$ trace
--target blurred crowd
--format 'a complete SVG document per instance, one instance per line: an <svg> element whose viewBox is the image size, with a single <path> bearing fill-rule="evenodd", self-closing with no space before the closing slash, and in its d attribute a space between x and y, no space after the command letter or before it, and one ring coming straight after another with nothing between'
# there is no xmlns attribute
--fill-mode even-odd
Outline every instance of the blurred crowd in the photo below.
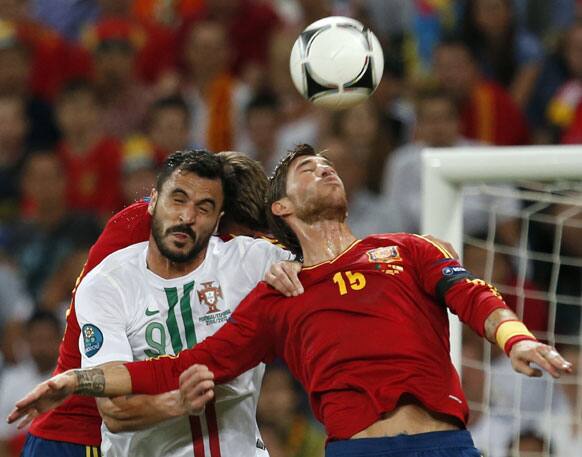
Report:
<svg viewBox="0 0 582 457"><path fill-rule="evenodd" d="M241 151L261 162L268 174L290 147L307 142L327 151L347 187L351 225L357 236L380 232L420 230L421 156L422 148L486 145L575 144L582 142L582 1L573 0L0 0L0 361L0 417L17 396L48 376L55 363L65 310L89 249L109 215L150 193L158 167L170 152L192 147ZM385 67L380 87L368 101L339 114L325 111L303 100L291 83L288 66L289 51L299 32L309 23L329 15L350 15L372 28L384 47ZM302 396L283 366L268 370L258 415L271 457L306 457L322 455L324 435L308 414ZM518 300L510 294L505 297L540 337L555 343L557 334L575 337L580 334L580 304L552 307L543 299ZM525 287L531 291L549 290L550 282L560 295L582 297L582 268L563 268L556 274L549 265L535 261ZM553 449L554 455L582 455L582 389L579 378L559 400L571 416L565 438L571 449ZM549 449L543 431L525 427L519 444L512 444L512 433L493 455L506 456ZM465 229L471 236L484 237L489 216L471 211L493 203L479 194L466 200ZM463 373L471 405L483 404L483 372L467 362ZM503 216L497 222L496 239L510 246L519 244L520 220ZM556 235L551 227L541 224L531 228L530 241L536 251L552 253ZM494 280L515 286L516 274L511 257L495 256ZM580 257L582 246L579 227L564 231L560 255ZM0 424L0 457L18 448L21 438L13 429ZM477 248L467 250L466 262L478 274L487 260L487 252ZM483 360L483 348L467 337L465 360ZM474 408L473 425L478 432L486 412ZM579 344L570 344L572 360L579 367ZM565 210L551 205L544 211L553 216ZM497 201L511 213L516 203Z"/></svg>

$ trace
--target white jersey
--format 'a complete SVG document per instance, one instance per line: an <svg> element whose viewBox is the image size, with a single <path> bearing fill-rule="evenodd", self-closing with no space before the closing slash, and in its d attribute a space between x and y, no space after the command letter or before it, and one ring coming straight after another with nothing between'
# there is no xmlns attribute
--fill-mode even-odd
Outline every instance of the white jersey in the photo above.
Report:
<svg viewBox="0 0 582 457"><path fill-rule="evenodd" d="M219 329L242 300L262 279L269 266L275 261L291 259L291 254L266 241L242 236L225 242L216 237L211 238L203 263L194 271L182 277L168 280L158 276L146 268L148 242L138 243L109 255L83 279L76 292L76 313L81 332L79 344L83 368L108 362L142 360L162 354L175 354L200 342ZM197 448L195 457L269 456L262 443L256 421L256 406L264 369L262 364L226 384L216 387L216 401L207 405L205 413L200 416L172 419L142 431L112 434L102 425L102 453L106 457L149 456L193 457Z"/></svg>

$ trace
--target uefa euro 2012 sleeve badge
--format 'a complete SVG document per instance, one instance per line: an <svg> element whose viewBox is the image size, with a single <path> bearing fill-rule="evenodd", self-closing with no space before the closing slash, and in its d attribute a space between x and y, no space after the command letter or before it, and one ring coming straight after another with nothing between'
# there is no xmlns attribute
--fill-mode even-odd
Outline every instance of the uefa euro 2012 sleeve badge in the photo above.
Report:
<svg viewBox="0 0 582 457"><path fill-rule="evenodd" d="M103 342L103 335L100 329L96 326L92 324L85 324L82 329L82 332L84 344L84 352L87 357L92 357L99 351L102 346Z"/></svg>

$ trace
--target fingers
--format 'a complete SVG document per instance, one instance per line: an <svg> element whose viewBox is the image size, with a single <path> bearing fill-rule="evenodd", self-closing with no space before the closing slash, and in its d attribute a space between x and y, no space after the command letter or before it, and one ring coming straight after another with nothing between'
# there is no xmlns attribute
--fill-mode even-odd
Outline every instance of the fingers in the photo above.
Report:
<svg viewBox="0 0 582 457"><path fill-rule="evenodd" d="M47 381L40 384L15 404L15 410L26 410L32 406L36 402L45 394L50 391L50 388Z"/></svg>
<svg viewBox="0 0 582 457"><path fill-rule="evenodd" d="M510 355L515 370L529 376L541 376L542 372L538 369L531 367L530 364L534 363L555 378L559 378L564 373L572 373L572 364L564 359L553 347L537 342L525 341L516 345Z"/></svg>
<svg viewBox="0 0 582 457"><path fill-rule="evenodd" d="M39 414L39 412L35 409L31 409L28 413L24 418L25 419L21 420L17 426L17 430L21 430L27 427Z"/></svg>
<svg viewBox="0 0 582 457"><path fill-rule="evenodd" d="M274 264L270 267L264 278L267 283L287 297L300 295L304 292L303 287L298 277L298 274L301 269L301 264L298 262L282 261Z"/></svg>
<svg viewBox="0 0 582 457"><path fill-rule="evenodd" d="M564 359L554 347L543 345L536 350L539 356L543 361L543 365L539 364L554 377L557 378L564 373L572 373L572 364Z"/></svg>
<svg viewBox="0 0 582 457"><path fill-rule="evenodd" d="M193 365L184 372L180 377L180 394L185 407L190 414L200 414L207 402L211 400L214 396L214 387L213 374L205 365Z"/></svg>
<svg viewBox="0 0 582 457"><path fill-rule="evenodd" d="M560 372L548 361L545 355L546 351L540 348L540 349L536 348L533 352L529 361L535 363L545 371L549 373L552 377L557 378L560 376Z"/></svg>
<svg viewBox="0 0 582 457"><path fill-rule="evenodd" d="M25 413L25 411L17 408L15 407L10 413L7 418L7 424L11 424L15 422L22 417Z"/></svg>
<svg viewBox="0 0 582 457"><path fill-rule="evenodd" d="M292 295L295 296L302 294L304 291L303 287L298 277L298 275L301 270L301 264L297 262L285 262L283 265L283 269L292 285Z"/></svg>
<svg viewBox="0 0 582 457"><path fill-rule="evenodd" d="M540 377L543 375L542 371L536 368L530 366L527 362L523 361L519 361L519 362L514 364L514 369L518 372L530 377Z"/></svg>

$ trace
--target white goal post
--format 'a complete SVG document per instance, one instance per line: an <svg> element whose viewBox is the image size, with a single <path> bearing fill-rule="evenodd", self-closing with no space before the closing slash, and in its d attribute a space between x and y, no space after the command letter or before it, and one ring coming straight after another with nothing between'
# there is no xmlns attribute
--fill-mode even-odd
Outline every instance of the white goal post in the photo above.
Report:
<svg viewBox="0 0 582 457"><path fill-rule="evenodd" d="M582 181L582 146L524 146L522 147L486 147L425 149L423 153L422 174L423 190L422 195L422 233L431 234L451 243L462 256L462 222L463 202L462 187L468 184L507 182L523 180L549 181L564 180L575 180ZM451 357L460 374L461 360L461 323L451 315Z"/></svg>

